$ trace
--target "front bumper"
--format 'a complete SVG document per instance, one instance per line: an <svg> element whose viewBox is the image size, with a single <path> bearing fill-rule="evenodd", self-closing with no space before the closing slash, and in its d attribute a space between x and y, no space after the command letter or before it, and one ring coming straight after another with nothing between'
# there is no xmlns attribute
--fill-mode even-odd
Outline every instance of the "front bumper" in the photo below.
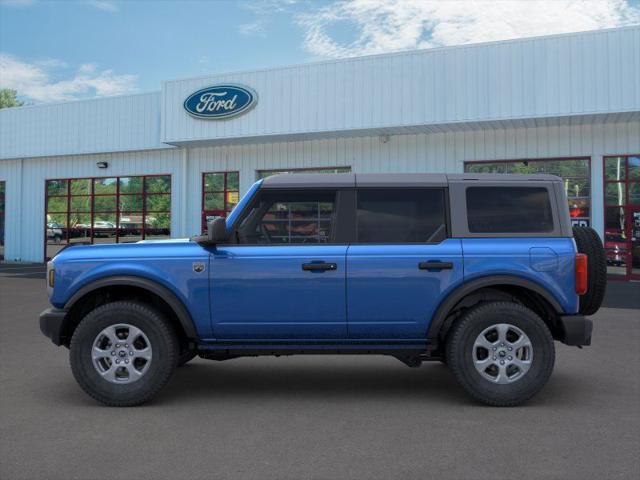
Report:
<svg viewBox="0 0 640 480"><path fill-rule="evenodd" d="M54 308L48 308L41 313L39 317L40 329L43 334L50 339L55 345L60 346L65 341L64 334L66 322L67 310L65 310Z"/></svg>
<svg viewBox="0 0 640 480"><path fill-rule="evenodd" d="M560 338L557 339L566 345L575 346L586 346L591 345L591 339L593 326L593 322L589 319L581 315L571 315L569 316L560 316L559 320L560 328Z"/></svg>

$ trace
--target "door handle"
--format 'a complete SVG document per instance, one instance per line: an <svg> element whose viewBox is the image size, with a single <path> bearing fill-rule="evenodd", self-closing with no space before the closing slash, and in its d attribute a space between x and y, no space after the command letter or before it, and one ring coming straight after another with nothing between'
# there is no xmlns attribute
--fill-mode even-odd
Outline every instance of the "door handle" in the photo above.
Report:
<svg viewBox="0 0 640 480"><path fill-rule="evenodd" d="M337 263L316 262L318 263L308 263L302 264L302 270L307 271L314 271L337 270Z"/></svg>
<svg viewBox="0 0 640 480"><path fill-rule="evenodd" d="M453 262L429 261L424 262L420 262L417 267L421 270L437 270L452 269L453 267Z"/></svg>

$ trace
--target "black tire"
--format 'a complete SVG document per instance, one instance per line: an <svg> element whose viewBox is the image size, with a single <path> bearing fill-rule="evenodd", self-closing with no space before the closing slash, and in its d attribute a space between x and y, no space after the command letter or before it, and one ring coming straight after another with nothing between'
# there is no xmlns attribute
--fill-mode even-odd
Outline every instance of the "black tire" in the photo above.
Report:
<svg viewBox="0 0 640 480"><path fill-rule="evenodd" d="M171 326L162 314L146 304L130 301L119 301L100 306L88 314L80 323L73 334L70 346L70 363L73 374L77 382L87 394L105 405L121 407L139 405L149 400L159 392L169 380L176 366L179 349L176 337ZM102 378L94 366L91 354L93 344L97 336L108 326L125 323L141 329L150 341L153 356L145 374L135 382L122 384L112 383Z"/></svg>
<svg viewBox="0 0 640 480"><path fill-rule="evenodd" d="M580 296L579 309L579 313L586 315L593 315L598 311L603 301L606 289L607 277L607 269L606 256L602 242L599 236L595 230L589 227L584 227L576 226L572 229L578 252L588 255L587 268L587 291L584 295Z"/></svg>
<svg viewBox="0 0 640 480"><path fill-rule="evenodd" d="M197 351L195 350L185 349L180 353L178 358L177 367L180 367L184 365L189 362L197 356Z"/></svg>
<svg viewBox="0 0 640 480"><path fill-rule="evenodd" d="M539 392L547 382L553 370L555 359L555 351L553 339L547 326L537 314L520 304L511 302L492 302L478 305L467 312L454 324L447 340L447 364L457 381L473 398L486 405L506 407L522 404ZM508 323L516 327L526 334L531 343L533 354L529 370L511 383L499 384L483 377L475 367L473 358L474 342L484 330L494 325Z"/></svg>

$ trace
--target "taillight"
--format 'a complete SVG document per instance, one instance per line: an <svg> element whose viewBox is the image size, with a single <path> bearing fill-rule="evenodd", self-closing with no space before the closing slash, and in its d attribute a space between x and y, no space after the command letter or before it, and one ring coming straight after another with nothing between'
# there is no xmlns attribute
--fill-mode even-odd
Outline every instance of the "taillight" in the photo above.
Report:
<svg viewBox="0 0 640 480"><path fill-rule="evenodd" d="M588 257L586 254L578 253L575 257L575 290L578 295L584 295L587 291L588 284L587 286L588 276L587 271Z"/></svg>

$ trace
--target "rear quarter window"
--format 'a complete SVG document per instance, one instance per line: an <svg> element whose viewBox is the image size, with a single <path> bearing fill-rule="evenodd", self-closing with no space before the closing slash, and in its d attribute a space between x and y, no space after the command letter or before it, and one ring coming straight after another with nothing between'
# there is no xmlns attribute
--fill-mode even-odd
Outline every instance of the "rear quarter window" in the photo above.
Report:
<svg viewBox="0 0 640 480"><path fill-rule="evenodd" d="M493 187L470 187L466 189L467 220L469 232L474 233L534 233L553 232L554 226L551 206L548 189L542 187Z"/></svg>

